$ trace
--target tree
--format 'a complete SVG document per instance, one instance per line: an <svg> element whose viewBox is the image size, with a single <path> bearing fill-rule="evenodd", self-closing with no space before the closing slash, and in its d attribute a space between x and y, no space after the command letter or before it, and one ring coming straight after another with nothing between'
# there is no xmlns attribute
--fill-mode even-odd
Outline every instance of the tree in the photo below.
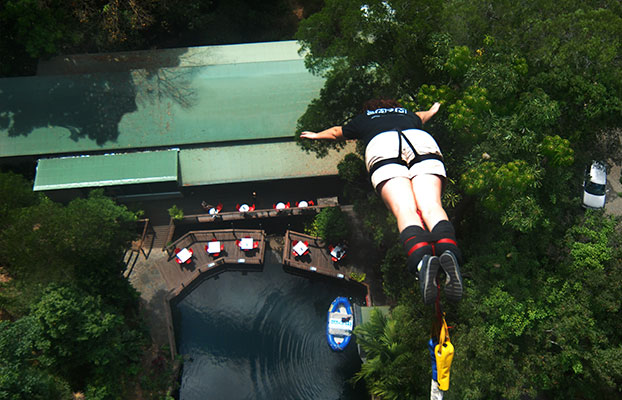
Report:
<svg viewBox="0 0 622 400"><path fill-rule="evenodd" d="M37 58L63 54L90 52L117 51L196 46L201 45L272 41L292 39L300 17L317 9L321 2L317 0L304 0L293 3L283 0L270 0L259 2L244 0L229 1L213 0L186 0L182 7L174 1L134 0L129 1L107 0L85 0L77 2L22 0L1 0L0 5L0 24L3 28L0 44L3 56L0 60L0 76L7 76L28 74L35 75Z"/></svg>
<svg viewBox="0 0 622 400"><path fill-rule="evenodd" d="M36 345L41 335L41 328L32 317L24 317L14 322L0 321L0 398L7 399L36 399L40 400L61 399L71 399L71 393L68 383L59 378L50 370L40 367L40 351Z"/></svg>
<svg viewBox="0 0 622 400"><path fill-rule="evenodd" d="M103 387L112 394L118 394L122 392L128 370L134 368L140 358L143 339L139 331L128 327L123 317L104 304L101 298L89 295L81 290L72 287L52 285L46 289L40 301L33 305L30 317L34 319L42 332L36 339L36 344L41 352L40 360L44 366L52 369L71 383L74 388L81 389L88 383ZM126 373L112 375L109 371L125 371Z"/></svg>
<svg viewBox="0 0 622 400"><path fill-rule="evenodd" d="M308 51L307 66L328 79L319 99L298 122L305 129L325 111L331 124L347 120L365 98L387 92L413 111L426 108L435 100L443 103L439 112L427 127L441 145L450 179L452 206L447 208L450 218L455 218L459 242L464 254L465 297L457 306L449 305L448 315L456 315L456 332L451 339L456 347L451 386L456 398L613 398L620 392L620 367L615 360L620 351L619 308L610 301L618 296L620 236L612 231L615 223L595 214L583 219L576 188L583 176L583 165L599 151L598 157L620 159L618 128L622 122L622 84L619 34L622 27L622 7L617 1L531 1L519 3L453 0L428 6L414 2L371 2L366 8L352 2L327 2L324 9L301 25L298 35ZM396 241L382 204L371 190L352 190L356 211L371 224L366 225L370 234L381 237L379 249L387 251L382 267L388 294L411 311L416 308L412 293L395 278L404 267ZM371 373L364 375L369 388L387 387L383 373ZM412 392L405 386L391 386L391 392L408 399ZM347 161L342 176L357 176L357 164ZM313 143L316 148L304 147L321 155L326 145ZM618 144L602 151L604 145L585 146L594 142ZM411 18L430 12L429 19ZM423 336L421 331L411 331L414 336ZM354 82L346 79L348 69Z"/></svg>
<svg viewBox="0 0 622 400"><path fill-rule="evenodd" d="M36 205L13 209L6 221L6 227L0 234L0 259L5 271L12 279L6 286L10 289L0 295L5 309L15 315L23 315L48 283L76 283L105 298L112 304L118 304L121 309L135 301L135 292L121 275L125 267L121 261L123 253L135 235L134 226L136 215L102 195L101 191L93 191L88 199L75 199L66 206L44 199Z"/></svg>
<svg viewBox="0 0 622 400"><path fill-rule="evenodd" d="M53 202L44 196L34 195L25 180L13 174L0 174L0 198L5 199L0 237L0 264L7 279L0 290L0 305L16 322L0 322L0 397L62 399L69 398L69 388L85 392L90 398L113 399L125 397L126 386L138 369L138 363L145 341L141 322L137 315L137 293L121 273L125 267L121 260L125 250L136 234L134 230L137 215L118 205L98 191L92 191L87 199L74 199L66 206Z"/></svg>
<svg viewBox="0 0 622 400"><path fill-rule="evenodd" d="M396 307L388 318L377 309L372 309L369 321L362 325L357 326L354 331L357 342L364 352L366 359L360 370L355 376L356 381L364 379L367 384L369 392L384 399L413 399L426 393L427 386L421 385L422 381L429 384L431 375L429 364L429 356L423 361L417 357L423 352L413 351L413 345L418 342L412 340L410 333L420 327L413 320L408 310L402 307Z"/></svg>
<svg viewBox="0 0 622 400"><path fill-rule="evenodd" d="M20 175L10 172L0 172L0 227L6 222L10 211L19 208L32 206L38 202L38 197L32 190L30 183Z"/></svg>
<svg viewBox="0 0 622 400"><path fill-rule="evenodd" d="M326 241L327 243L335 245L342 242L348 238L350 234L350 229L347 217L339 207L329 207L321 210L315 217L310 227L307 231L308 234L319 237Z"/></svg>

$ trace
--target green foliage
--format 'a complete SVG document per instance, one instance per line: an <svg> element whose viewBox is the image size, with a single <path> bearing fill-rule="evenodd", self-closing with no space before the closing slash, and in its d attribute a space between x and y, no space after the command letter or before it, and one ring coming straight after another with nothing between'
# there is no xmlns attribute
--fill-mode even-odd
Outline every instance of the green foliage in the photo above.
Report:
<svg viewBox="0 0 622 400"><path fill-rule="evenodd" d="M369 182L365 164L361 157L353 153L349 153L339 162L338 167L339 176L344 182L344 196L347 202L351 202L366 195L369 190Z"/></svg>
<svg viewBox="0 0 622 400"><path fill-rule="evenodd" d="M558 266L561 270L559 276L548 279L545 294L548 308L554 312L554 319L549 321L547 335L540 340L545 342L546 350L543 366L548 378L544 383L549 390L554 391L557 384L564 388L559 398L579 397L602 398L615 398L619 393L619 383L622 376L622 362L615 358L622 350L619 331L621 324L618 318L621 312L619 299L622 294L620 252L622 236L616 226L620 222L597 212L588 212L583 221L569 229L565 239L570 252L567 259ZM570 275L573 279L564 279Z"/></svg>
<svg viewBox="0 0 622 400"><path fill-rule="evenodd" d="M361 273L354 271L349 274L351 279L358 282L362 282L365 281L366 277L366 273Z"/></svg>
<svg viewBox="0 0 622 400"><path fill-rule="evenodd" d="M554 136L545 136L541 144L541 152L553 166L568 167L574 163L574 151L570 146L570 140L561 138L558 134Z"/></svg>
<svg viewBox="0 0 622 400"><path fill-rule="evenodd" d="M346 214L338 207L323 208L315 217L310 228L306 231L309 235L316 236L321 238L330 244L338 244L349 238L350 234L350 228L348 219Z"/></svg>
<svg viewBox="0 0 622 400"><path fill-rule="evenodd" d="M371 237L372 241L378 249L387 246L391 246L397 239L398 235L396 218L390 213L381 199L374 191L369 191L354 201L354 209L358 215L362 218L365 229Z"/></svg>
<svg viewBox="0 0 622 400"><path fill-rule="evenodd" d="M292 4L284 0L269 0L258 2L247 0L187 0L181 8L177 2L148 0L117 1L105 0L86 0L71 2L56 0L39 1L33 0L4 0L0 9L0 25L3 29L0 39L0 49L3 55L0 61L0 74L16 75L23 73L35 74L37 57L60 54L91 53L107 51L139 50L152 48L173 47L180 48L198 45L277 41L291 39L296 29L299 11L306 16L318 9L320 0L305 0Z"/></svg>
<svg viewBox="0 0 622 400"><path fill-rule="evenodd" d="M527 195L529 191L536 188L539 184L539 179L540 171L522 160L514 160L498 167L496 163L490 161L481 163L471 168L461 176L461 182L464 189L467 194L480 196L482 205L491 211L499 213L511 207L514 202L521 198L520 196ZM539 207L531 202L530 210L535 210ZM523 200L522 205L524 206L530 203Z"/></svg>
<svg viewBox="0 0 622 400"><path fill-rule="evenodd" d="M447 59L444 64L443 68L451 77L455 78L459 78L463 77L470 68L474 62L474 58L471 54L470 49L466 46L456 46L450 50Z"/></svg>
<svg viewBox="0 0 622 400"><path fill-rule="evenodd" d="M443 104L451 104L455 98L455 93L449 86L445 85L441 86L422 84L417 95L417 100L420 107L411 106L410 110L414 112L420 109L426 110L430 108L435 102L439 102Z"/></svg>
<svg viewBox="0 0 622 400"><path fill-rule="evenodd" d="M52 370L40 368L39 363L40 354L37 343L41 336L41 329L33 317L24 317L14 322L0 321L0 396L4 399L36 399L40 400L59 399L71 399L71 393L68 383L57 377Z"/></svg>
<svg viewBox="0 0 622 400"><path fill-rule="evenodd" d="M168 212L171 218L175 220L179 220L183 219L184 215L184 214L183 210L179 208L175 205L174 205L168 209Z"/></svg>
<svg viewBox="0 0 622 400"><path fill-rule="evenodd" d="M413 293L416 283L413 276L406 270L406 258L402 246L398 243L396 243L388 249L382 262L381 266L381 270L383 278L383 290L388 297L394 301L398 301L404 293Z"/></svg>
<svg viewBox="0 0 622 400"><path fill-rule="evenodd" d="M123 254L136 234L134 230L136 215L102 195L101 191L93 191L87 199L76 199L64 206L46 199L35 205L15 209L9 216L6 227L0 234L0 260L6 272L14 279L8 285L20 293L19 297L7 298L12 292L0 292L0 306L18 316L25 314L28 304L35 301L44 287L51 282L75 282L89 288L92 293L101 294L122 307L134 301L135 294L128 282L122 279L121 273L125 267L121 261ZM19 251L15 251L15 243L19 243Z"/></svg>
<svg viewBox="0 0 622 400"><path fill-rule="evenodd" d="M0 172L0 228L6 222L10 211L18 208L31 206L37 203L38 199L37 195L32 191L31 184L21 176L11 172Z"/></svg>
<svg viewBox="0 0 622 400"><path fill-rule="evenodd" d="M492 342L499 341L505 341L512 337L517 338L521 336L534 317L538 316L537 309L534 305L528 303L526 304L519 302L503 289L502 283L493 288L486 297L482 305L482 311L489 316L491 323L488 327L487 334Z"/></svg>
<svg viewBox="0 0 622 400"><path fill-rule="evenodd" d="M462 137L468 140L474 141L479 139L484 130L482 119L484 113L488 111L491 106L490 102L487 98L487 90L482 87L470 86L464 92L462 98L448 106L448 123L453 130L460 132Z"/></svg>
<svg viewBox="0 0 622 400"><path fill-rule="evenodd" d="M142 371L140 378L140 384L143 395L146 399L155 400L174 400L170 392L177 388L177 384L172 384L175 380L177 371L176 365L180 360L172 361L170 358L170 349L166 346L162 346L158 351L156 356L152 361L151 366L148 370ZM181 357L179 354L177 358Z"/></svg>
<svg viewBox="0 0 622 400"><path fill-rule="evenodd" d="M535 91L523 93L517 106L518 121L518 125L523 128L542 131L556 128L561 114L560 106L558 102L550 98L550 96L541 89L536 89Z"/></svg>
<svg viewBox="0 0 622 400"><path fill-rule="evenodd" d="M367 358L361 369L355 376L356 381L364 379L369 392L384 399L396 399L415 398L415 396L421 396L426 392L419 383L423 376L428 375L423 371L422 363L417 360L411 348L413 344L409 337L409 333L416 325L407 309L396 307L389 318L376 309L372 309L369 321L362 325L357 326L354 331L357 342L365 352ZM429 366L429 354L425 364ZM429 378L424 380L429 383Z"/></svg>
<svg viewBox="0 0 622 400"><path fill-rule="evenodd" d="M348 153L338 165L338 169L339 177L348 184L357 185L367 184L367 173L364 161L357 155L353 153Z"/></svg>
<svg viewBox="0 0 622 400"><path fill-rule="evenodd" d="M622 5L614 0L580 2L569 0L519 3L451 0L439 3L393 1L389 10L379 2L370 2L368 16L352 2L329 1L322 11L302 25L298 35L308 51L307 64L328 77L338 69L349 92L376 94L367 85L370 81L414 111L427 108L437 100L443 105L427 129L441 145L449 177L459 177L451 195L460 245L468 262L462 267L466 294L457 308L448 308L448 315L459 315L452 341L456 347L449 397L472 399L571 398L618 399L622 380L620 309L621 241L616 222L600 213L583 213L577 205L583 171L578 164L594 158L620 158L610 144L619 142L618 128L622 123L622 43ZM413 313L419 296L403 267L404 259L392 219L376 194L361 187L352 198L366 230L386 257L381 265L385 293ZM364 370L367 386L384 395L405 398L414 397L408 378L391 368L400 364L391 358L380 359ZM330 103L330 115L351 116L362 99L342 93L332 80L315 106L317 111ZM413 366L426 357L423 342L411 348ZM414 337L427 337L426 329L405 324ZM358 84L345 79L345 69L357 77L374 77ZM427 380L420 377L416 390L428 389ZM374 337L382 337L382 329L377 329ZM397 379L380 372L384 368Z"/></svg>
<svg viewBox="0 0 622 400"><path fill-rule="evenodd" d="M16 398L70 399L69 389L86 391L87 395L107 399L124 397L123 391L132 371L136 371L144 340L137 315L137 294L121 273L126 266L120 261L135 234L136 215L102 195L102 191L92 191L87 199L75 199L65 206L27 194L25 182L11 174L0 174L0 198L8 198L15 189L15 197L9 201L0 237L0 264L9 279L1 284L0 303L3 313L11 316L17 321L0 323L0 369L5 368L0 375L0 393Z"/></svg>
<svg viewBox="0 0 622 400"><path fill-rule="evenodd" d="M115 313L113 309L105 306L101 298L91 296L76 288L51 286L47 289L38 303L34 304L30 316L40 325L41 335L37 338L36 345L41 351L41 364L51 368L72 383L87 382L97 382L102 386L97 392L104 390L120 394L124 375L112 376L109 371L122 371L138 361L141 354L142 339L140 333L133 329L128 328L122 316Z"/></svg>
<svg viewBox="0 0 622 400"><path fill-rule="evenodd" d="M70 37L72 15L66 8L62 7L62 2L58 1L42 2L34 0L10 0L6 2L3 18L14 23L16 40L24 46L28 54L33 58L41 56L55 53L58 49L60 43Z"/></svg>
<svg viewBox="0 0 622 400"><path fill-rule="evenodd" d="M541 224L546 224L548 220L545 219L544 212L540 206L534 198L530 196L526 196L522 197L519 197L510 204L502 215L501 220L502 225L507 225L519 232L525 233L532 232Z"/></svg>

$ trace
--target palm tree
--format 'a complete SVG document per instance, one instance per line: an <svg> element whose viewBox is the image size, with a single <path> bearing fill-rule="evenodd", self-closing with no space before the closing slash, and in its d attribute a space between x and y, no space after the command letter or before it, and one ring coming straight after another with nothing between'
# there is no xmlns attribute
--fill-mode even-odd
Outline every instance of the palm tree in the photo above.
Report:
<svg viewBox="0 0 622 400"><path fill-rule="evenodd" d="M364 353L365 359L360 371L354 375L354 382L364 379L370 393L386 400L414 398L415 388L410 384L417 379L413 375L414 356L404 341L403 335L408 322L392 315L387 317L377 309L372 309L370 316L370 320L363 324L356 327L354 331L357 341Z"/></svg>

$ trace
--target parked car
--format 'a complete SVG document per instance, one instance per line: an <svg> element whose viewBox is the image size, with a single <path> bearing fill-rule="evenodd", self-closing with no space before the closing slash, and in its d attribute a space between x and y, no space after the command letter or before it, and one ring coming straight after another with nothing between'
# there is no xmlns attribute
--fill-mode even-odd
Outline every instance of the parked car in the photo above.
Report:
<svg viewBox="0 0 622 400"><path fill-rule="evenodd" d="M586 175L583 186L583 196L582 203L583 207L599 209L605 207L606 195L606 188L607 174L606 165L600 161L594 161L586 171Z"/></svg>

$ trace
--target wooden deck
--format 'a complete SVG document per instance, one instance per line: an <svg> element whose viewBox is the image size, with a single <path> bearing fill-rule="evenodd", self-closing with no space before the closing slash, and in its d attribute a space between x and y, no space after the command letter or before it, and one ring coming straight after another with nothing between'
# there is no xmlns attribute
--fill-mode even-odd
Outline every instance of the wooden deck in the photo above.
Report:
<svg viewBox="0 0 622 400"><path fill-rule="evenodd" d="M271 209L257 209L252 211L242 212L237 211L223 212L214 215L210 215L206 213L198 214L185 215L179 220L170 219L167 229L167 232L157 244L161 244L162 250L166 250L166 243L170 243L175 235L176 228L180 226L191 224L207 224L203 226L209 227L212 224L215 228L222 227L223 223L232 223L238 221L262 220L295 216L314 216L325 208L340 207L336 198L328 198L326 199L317 199L322 203L317 205L302 208L298 207L293 207L281 210ZM164 226L160 228L164 231Z"/></svg>
<svg viewBox="0 0 622 400"><path fill-rule="evenodd" d="M228 229L226 230L192 231L187 233L165 249L168 255L164 262L160 262L157 266L165 281L170 294L169 299L177 296L195 280L204 273L215 273L222 272L224 265L232 266L237 265L236 269L244 270L261 268L264 259L265 249L265 233L261 230L238 230ZM178 264L176 260L174 250L177 248L188 248L193 250L193 256L190 263ZM248 236L258 242L258 247L249 251L242 251L235 241ZM206 252L206 245L214 239L220 241L224 248L219 257L215 257Z"/></svg>
<svg viewBox="0 0 622 400"><path fill-rule="evenodd" d="M184 220L191 220L195 218L196 222L204 223L228 221L269 218L302 215L314 215L320 212L324 208L335 207L334 203L327 205L322 205L303 207L305 208L293 207L281 210L271 209L260 209L244 212L233 211L235 212L222 212L216 215L202 214L184 216Z"/></svg>
<svg viewBox="0 0 622 400"><path fill-rule="evenodd" d="M283 260L284 264L295 269L299 272L316 273L346 280L350 280L336 265L332 260L328 246L321 238L315 237L300 233L288 230L285 235L285 241L283 255ZM303 256L295 256L292 251L292 242L299 241L308 242L309 253Z"/></svg>

